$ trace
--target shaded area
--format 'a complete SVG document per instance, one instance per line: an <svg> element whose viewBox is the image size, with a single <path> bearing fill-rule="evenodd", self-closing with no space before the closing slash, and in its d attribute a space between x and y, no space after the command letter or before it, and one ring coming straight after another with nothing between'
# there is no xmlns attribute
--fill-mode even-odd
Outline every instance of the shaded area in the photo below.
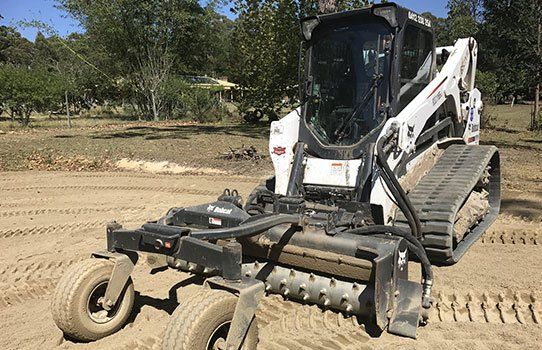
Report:
<svg viewBox="0 0 542 350"><path fill-rule="evenodd" d="M121 125L108 125L89 128L30 130L0 136L0 170L63 170L62 164L57 164L56 159L66 161L71 159L84 160L85 164L104 164L98 168L104 169L123 158L156 162L166 161L193 168L214 168L234 173L254 176L267 175L272 171L271 162L268 156L268 143L269 125L226 124L204 125L183 124L178 122L162 122ZM265 158L261 160L224 160L219 157L232 149L252 146ZM77 166L81 170L92 170L97 167Z"/></svg>
<svg viewBox="0 0 542 350"><path fill-rule="evenodd" d="M540 151L540 148L536 146L532 145L526 145L520 144L516 142L508 142L499 140L499 141L492 140L490 141L481 141L480 143L483 145L493 145L498 147L499 148L509 148L521 150L538 151Z"/></svg>
<svg viewBox="0 0 542 350"><path fill-rule="evenodd" d="M501 213L508 214L525 218L532 220L535 220L540 218L542 214L542 195L538 195L539 199L535 199L531 200L530 199L508 198L503 198L501 204Z"/></svg>
<svg viewBox="0 0 542 350"><path fill-rule="evenodd" d="M501 132L512 134L519 134L523 132L520 130L504 127L494 127L492 130L496 131Z"/></svg>
<svg viewBox="0 0 542 350"><path fill-rule="evenodd" d="M521 139L520 141L528 143L542 144L542 139Z"/></svg>
<svg viewBox="0 0 542 350"><path fill-rule="evenodd" d="M156 309L164 311L171 315L179 304L177 293L179 289L193 284L202 285L204 280L201 276L194 275L177 283L168 290L168 298L164 299L156 298L151 296L140 294L142 293L136 291L134 305L131 315L126 324L133 323L142 310L143 306L150 306Z"/></svg>
<svg viewBox="0 0 542 350"><path fill-rule="evenodd" d="M172 139L187 139L201 134L212 135L226 135L239 136L260 139L267 139L269 131L265 128L246 124L239 124L235 125L216 126L212 125L184 125L162 126L139 126L129 127L120 131L108 132L97 132L89 136L94 139L136 138L140 137L149 140Z"/></svg>

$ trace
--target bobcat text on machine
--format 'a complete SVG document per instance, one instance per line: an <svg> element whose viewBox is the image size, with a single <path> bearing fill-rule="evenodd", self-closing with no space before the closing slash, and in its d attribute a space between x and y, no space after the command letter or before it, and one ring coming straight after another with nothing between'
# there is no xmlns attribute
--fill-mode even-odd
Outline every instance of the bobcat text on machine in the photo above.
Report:
<svg viewBox="0 0 542 350"><path fill-rule="evenodd" d="M471 38L457 40L454 46L436 49L430 20L390 2L355 10L307 18L301 21L304 51L300 81L301 107L271 125L269 149L276 174L254 190L244 204L236 191L225 190L216 202L188 208L173 208L163 217L136 230L126 230L116 223L107 226L107 250L93 253L91 258L71 268L57 285L51 310L56 324L67 336L86 341L96 340L119 330L129 317L135 297L131 274L140 253L149 253L157 266L167 266L207 277L201 292L182 301L167 327L163 343L164 349L253 349L258 341L255 313L260 298L273 292L291 300L317 305L350 315L383 331L414 338L431 305L432 265L455 264L496 218L500 209L500 161L496 147L479 145L481 96L475 85L477 43ZM422 281L408 280L408 262L410 257L421 263Z"/></svg>

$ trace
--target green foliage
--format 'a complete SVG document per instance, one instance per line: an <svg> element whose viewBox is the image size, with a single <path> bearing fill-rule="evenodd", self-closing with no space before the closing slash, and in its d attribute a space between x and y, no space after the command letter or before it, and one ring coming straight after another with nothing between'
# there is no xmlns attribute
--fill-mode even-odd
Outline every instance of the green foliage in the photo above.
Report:
<svg viewBox="0 0 542 350"><path fill-rule="evenodd" d="M234 0L234 10L238 16L234 36L236 45L235 49L239 52L238 70L234 76L244 89L244 109L254 107L272 110L285 95L291 98L297 95L298 73L298 64L301 38L299 32L299 19L303 17L316 14L318 10L318 1L274 0ZM336 3L340 9L358 8L364 5L367 1L344 1L340 0Z"/></svg>
<svg viewBox="0 0 542 350"><path fill-rule="evenodd" d="M222 120L228 115L227 110L219 100L219 90L215 89L205 89L189 85L184 79L177 77L171 77L164 85L161 94L164 101L165 101L166 119L174 119L189 118L194 121L199 122L214 122Z"/></svg>
<svg viewBox="0 0 542 350"><path fill-rule="evenodd" d="M0 89L0 103L4 109L8 110L13 119L17 119L24 125L28 125L30 121L30 116L33 111L37 111L44 112L52 109L56 109L62 102L63 93L66 87L65 83L61 77L43 70L32 70L25 67L17 67L10 65L0 65L0 82L2 82Z"/></svg>
<svg viewBox="0 0 542 350"><path fill-rule="evenodd" d="M449 46L453 44L453 42L449 37L447 31L447 26L446 19L438 17L429 12L425 12L421 14L423 16L431 21L435 33L436 47L445 46Z"/></svg>
<svg viewBox="0 0 542 350"><path fill-rule="evenodd" d="M131 83L133 94L142 113L157 120L162 116L167 108L167 103L161 94L163 86L172 75L212 69L212 62L208 59L219 46L212 24L221 20L211 8L202 8L197 0L121 0L112 2L108 0L98 0L90 2L85 0L59 0L65 10L80 20L90 37L107 51L120 64L115 66L116 74L123 76Z"/></svg>
<svg viewBox="0 0 542 350"><path fill-rule="evenodd" d="M485 70L494 72L498 79L499 93L499 102L511 95L532 96L533 88L540 79L540 72L542 65L542 60L536 51L537 33L537 26L542 15L540 1L524 0L509 1L505 0L485 0L484 5L484 25L480 37L482 45L482 64Z"/></svg>
<svg viewBox="0 0 542 350"><path fill-rule="evenodd" d="M286 94L294 96L297 82L297 64L300 39L298 35L299 29L298 19L302 10L297 2L288 0L268 1L235 1L236 10L239 16L235 33L237 48L241 61L236 76L238 81L244 89L244 103L254 107L266 107L273 106Z"/></svg>
<svg viewBox="0 0 542 350"><path fill-rule="evenodd" d="M115 82L99 69L96 65L103 67L109 65L111 61L102 47L94 44L88 35L74 33L63 39L56 35L45 37L42 33L38 33L34 46L35 56L33 66L62 76L66 82L66 88L69 94L71 103L78 109L88 109L95 104L103 104L118 97L118 93Z"/></svg>
<svg viewBox="0 0 542 350"><path fill-rule="evenodd" d="M179 119L184 117L187 115L188 111L186 104L184 101L184 96L185 92L189 89L189 85L183 80L177 77L170 77L163 85L161 90L161 94L164 101L165 117L167 119Z"/></svg>
<svg viewBox="0 0 542 350"><path fill-rule="evenodd" d="M0 26L0 63L8 63L19 66L22 65L30 65L32 62L34 53L32 43L20 35L15 28L6 26Z"/></svg>
<svg viewBox="0 0 542 350"><path fill-rule="evenodd" d="M482 71L477 71L476 79L477 87L481 92L483 97L490 101L495 102L502 98L499 93L499 84L497 75L491 71L486 72Z"/></svg>
<svg viewBox="0 0 542 350"><path fill-rule="evenodd" d="M71 108L76 112L98 105L133 105L136 114L150 119L189 118L199 121L220 119L228 115L218 100L216 91L192 88L179 77L187 75L227 76L243 88L242 111L262 110L265 115L273 115L285 95L294 101L297 93L300 46L299 19L327 8L349 9L364 6L368 1L354 0L212 0L204 7L199 0L55 0L58 4L81 22L86 32L62 38L47 30L37 35L34 43L24 38L12 27L0 25L0 108L24 123L28 123L32 111L64 111L64 93L68 92ZM538 24L542 15L542 0L448 0L448 18L440 18L428 13L422 14L432 20L438 46L452 45L457 38L474 36L480 45L477 83L485 98L501 103L511 96L533 96L533 87L541 81L542 59L536 49ZM216 12L216 4L231 4L238 18L231 20Z"/></svg>
<svg viewBox="0 0 542 350"><path fill-rule="evenodd" d="M213 122L222 120L227 114L225 107L220 103L216 93L213 90L191 87L184 92L182 100L184 103L189 116L195 121L200 122Z"/></svg>

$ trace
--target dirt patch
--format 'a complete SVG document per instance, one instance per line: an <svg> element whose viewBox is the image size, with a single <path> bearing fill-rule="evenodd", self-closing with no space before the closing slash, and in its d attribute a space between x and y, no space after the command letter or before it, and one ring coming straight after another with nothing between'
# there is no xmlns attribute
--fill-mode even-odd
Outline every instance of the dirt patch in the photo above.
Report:
<svg viewBox="0 0 542 350"><path fill-rule="evenodd" d="M143 160L149 162L171 162L183 167L220 169L233 174L261 176L273 170L269 157L262 159L243 159L236 161L221 159L221 155L232 148L236 149L244 145L252 145L259 155L267 155L269 126L253 126L241 124L223 125L189 125L172 122L157 123L123 124L104 127L67 129L50 129L12 132L0 137L0 169L4 171L38 169L31 163L37 159L49 160L56 165L48 165L38 168L44 170L71 170L67 166L63 168L59 162L52 161L58 158L71 159L79 157L96 163L95 169L87 166L87 170L108 170L98 165L106 160L114 163L122 159Z"/></svg>
<svg viewBox="0 0 542 350"><path fill-rule="evenodd" d="M223 170L208 168L195 168L181 165L166 161L158 162L151 162L126 159L121 159L114 164L120 170L139 171L157 174L208 174L213 175L222 174L227 174L227 172Z"/></svg>
<svg viewBox="0 0 542 350"><path fill-rule="evenodd" d="M49 155L44 155L38 152L33 152L26 160L26 168L29 170L52 171L56 171L60 170L65 171L98 171L111 170L115 167L112 161L105 159L97 159L99 158L90 159L80 155L69 156L65 156L61 154Z"/></svg>
<svg viewBox="0 0 542 350"><path fill-rule="evenodd" d="M145 264L139 264L133 276L137 293L136 304L128 324L118 333L94 343L83 344L64 339L50 316L50 296L59 278L69 266L87 257L91 251L104 249L106 243L104 225L114 219L126 227L135 228L146 220L160 217L171 207L199 204L215 200L224 188L236 188L245 197L272 169L270 159L233 161L219 159L228 149L250 144L261 154L267 154L268 126L226 125L189 125L167 121L163 123L134 123L71 129L41 129L2 134L0 138L0 170L48 170L42 171L0 173L0 309L0 349L160 349L163 332L171 314L185 296L199 291L201 281L171 270L152 275ZM457 265L435 268L435 307L429 324L419 329L419 338L415 341L386 334L369 336L352 318L275 298L266 300L259 311L261 349L472 349L539 349L542 342L540 292L542 277L542 176L540 172L542 161L542 135L526 132L512 113L506 112L509 124L496 119L496 129L483 131L482 139L500 146L503 176L503 214ZM420 280L419 265L410 263L412 280ZM122 159L132 171L112 172Z"/></svg>
<svg viewBox="0 0 542 350"><path fill-rule="evenodd" d="M50 316L50 297L59 278L69 266L88 257L89 252L105 248L104 224L115 219L127 227L136 228L145 220L159 217L171 207L199 204L214 200L224 187L235 186L245 197L260 179L217 175L200 176L127 172L48 172L0 173L0 268L0 326L6 336L0 336L0 349L9 349L160 349L162 336L171 313L185 296L199 292L201 281L171 270L152 275L142 259L133 276L137 294L135 307L128 324L118 333L96 342L81 344L64 339ZM492 241L496 235L523 232L537 238L542 232L542 224L538 221L528 220L504 214L484 237L487 241L478 242L456 266L435 268L435 307L429 324L419 330L419 339L415 341L385 334L368 336L363 327L354 320L332 312L284 301L278 297L266 299L258 312L260 323L260 349L470 349L538 349L541 340L540 318L540 284L542 267L540 263L541 245L507 238ZM419 279L419 265L411 263L412 279Z"/></svg>

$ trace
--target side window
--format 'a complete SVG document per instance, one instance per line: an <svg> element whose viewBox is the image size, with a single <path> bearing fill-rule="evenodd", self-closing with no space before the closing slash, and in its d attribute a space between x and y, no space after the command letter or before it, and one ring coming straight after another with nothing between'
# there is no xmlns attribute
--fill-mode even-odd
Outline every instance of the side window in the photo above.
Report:
<svg viewBox="0 0 542 350"><path fill-rule="evenodd" d="M430 83L431 75L431 69L433 61L433 46L432 35L428 32L409 25L405 30L405 34L401 58L401 70L399 100L399 113Z"/></svg>

